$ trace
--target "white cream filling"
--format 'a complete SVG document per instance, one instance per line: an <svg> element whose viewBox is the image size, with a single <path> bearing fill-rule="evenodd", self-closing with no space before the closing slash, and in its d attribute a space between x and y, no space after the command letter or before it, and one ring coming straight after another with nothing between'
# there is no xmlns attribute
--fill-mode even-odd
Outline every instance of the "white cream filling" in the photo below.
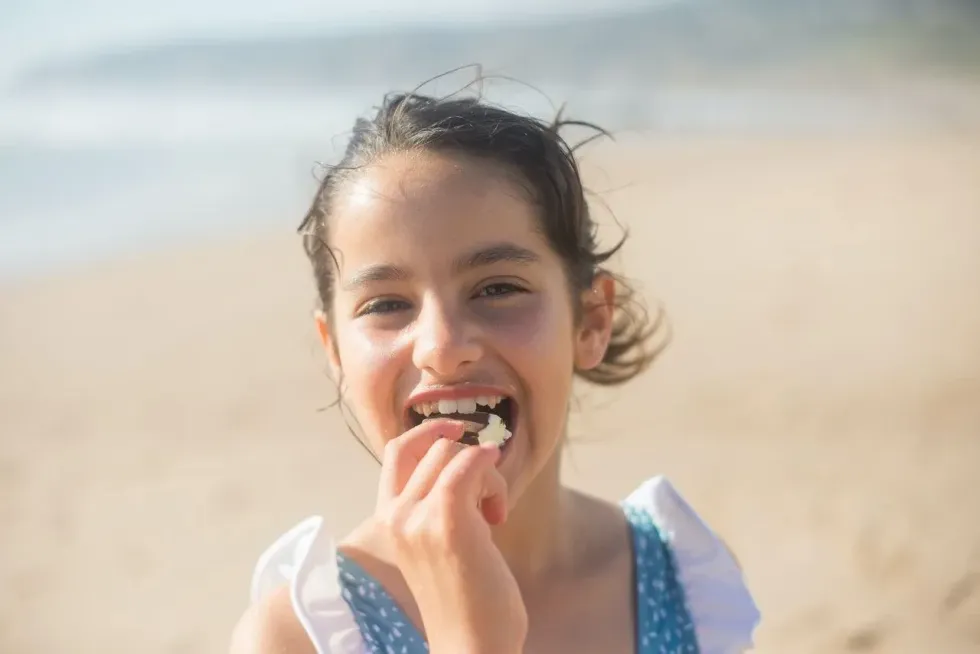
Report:
<svg viewBox="0 0 980 654"><path fill-rule="evenodd" d="M492 443L500 447L512 436L511 432L507 430L501 418L495 414L490 414L488 420L488 425L478 432L477 436L480 444Z"/></svg>

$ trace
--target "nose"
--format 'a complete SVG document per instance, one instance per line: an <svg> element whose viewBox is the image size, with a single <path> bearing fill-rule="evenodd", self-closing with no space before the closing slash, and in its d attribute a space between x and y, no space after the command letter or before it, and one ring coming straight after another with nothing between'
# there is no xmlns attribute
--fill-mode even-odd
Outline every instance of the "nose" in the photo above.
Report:
<svg viewBox="0 0 980 654"><path fill-rule="evenodd" d="M419 369L427 372L437 379L449 379L458 375L466 366L479 360L484 352L476 330L460 311L454 311L450 308L433 300L425 305L416 320L414 338L413 363Z"/></svg>

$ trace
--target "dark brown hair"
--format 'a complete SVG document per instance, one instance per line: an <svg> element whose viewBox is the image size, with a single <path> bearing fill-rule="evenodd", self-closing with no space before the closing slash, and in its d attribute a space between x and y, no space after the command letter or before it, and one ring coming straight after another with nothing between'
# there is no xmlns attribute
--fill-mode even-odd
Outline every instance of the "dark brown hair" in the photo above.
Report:
<svg viewBox="0 0 980 654"><path fill-rule="evenodd" d="M655 338L663 326L660 312L653 322L627 282L602 267L624 245L626 234L610 249L599 249L596 224L591 215L575 157L575 148L607 133L596 125L557 117L551 124L506 110L476 98L435 98L415 93L387 95L372 119L358 118L341 162L328 170L299 229L312 267L322 309L329 316L334 292L336 260L327 240L327 225L338 190L357 171L390 153L427 151L473 157L502 166L526 187L531 199L538 205L543 231L549 243L563 263L574 303L578 306L581 292L589 289L599 274L612 275L617 287L612 337L602 362L596 368L575 371L583 379L602 386L626 382L647 368L667 341ZM572 148L559 133L571 125L595 130L592 137Z"/></svg>

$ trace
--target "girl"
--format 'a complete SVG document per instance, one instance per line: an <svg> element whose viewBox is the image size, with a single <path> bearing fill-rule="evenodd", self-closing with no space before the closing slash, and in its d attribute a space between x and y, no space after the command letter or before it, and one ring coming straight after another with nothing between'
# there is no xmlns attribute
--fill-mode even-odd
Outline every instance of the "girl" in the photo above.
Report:
<svg viewBox="0 0 980 654"><path fill-rule="evenodd" d="M436 99L412 94L388 97L372 120L358 120L342 162L325 177L301 229L322 305L315 321L332 369L382 468L375 513L337 545L313 517L281 537L260 559L253 580L253 602L234 632L233 654L421 653L458 654L693 652L729 654L749 648L759 615L729 551L662 477L645 482L619 506L562 487L558 471L574 375L607 386L627 381L651 363L650 330L642 315L631 311L631 292L602 265L617 250L599 251L573 151L558 134L562 121L549 125L470 99Z"/></svg>

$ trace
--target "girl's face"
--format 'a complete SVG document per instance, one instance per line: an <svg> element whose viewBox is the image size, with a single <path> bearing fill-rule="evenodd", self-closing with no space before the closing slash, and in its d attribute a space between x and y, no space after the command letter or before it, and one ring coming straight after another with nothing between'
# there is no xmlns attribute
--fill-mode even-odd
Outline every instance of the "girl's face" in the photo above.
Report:
<svg viewBox="0 0 980 654"><path fill-rule="evenodd" d="M497 465L509 485L511 500L516 499L555 452L564 432L574 368L595 367L601 360L610 336L612 281L602 278L582 296L582 314L577 321L563 267L542 233L536 211L523 190L492 164L461 157L407 152L383 158L346 183L335 200L327 237L339 264L330 319L318 322L335 373L343 377L346 398L365 432L368 443L379 456L386 442L420 422L427 411L453 412L492 411L502 415L511 434Z"/></svg>

